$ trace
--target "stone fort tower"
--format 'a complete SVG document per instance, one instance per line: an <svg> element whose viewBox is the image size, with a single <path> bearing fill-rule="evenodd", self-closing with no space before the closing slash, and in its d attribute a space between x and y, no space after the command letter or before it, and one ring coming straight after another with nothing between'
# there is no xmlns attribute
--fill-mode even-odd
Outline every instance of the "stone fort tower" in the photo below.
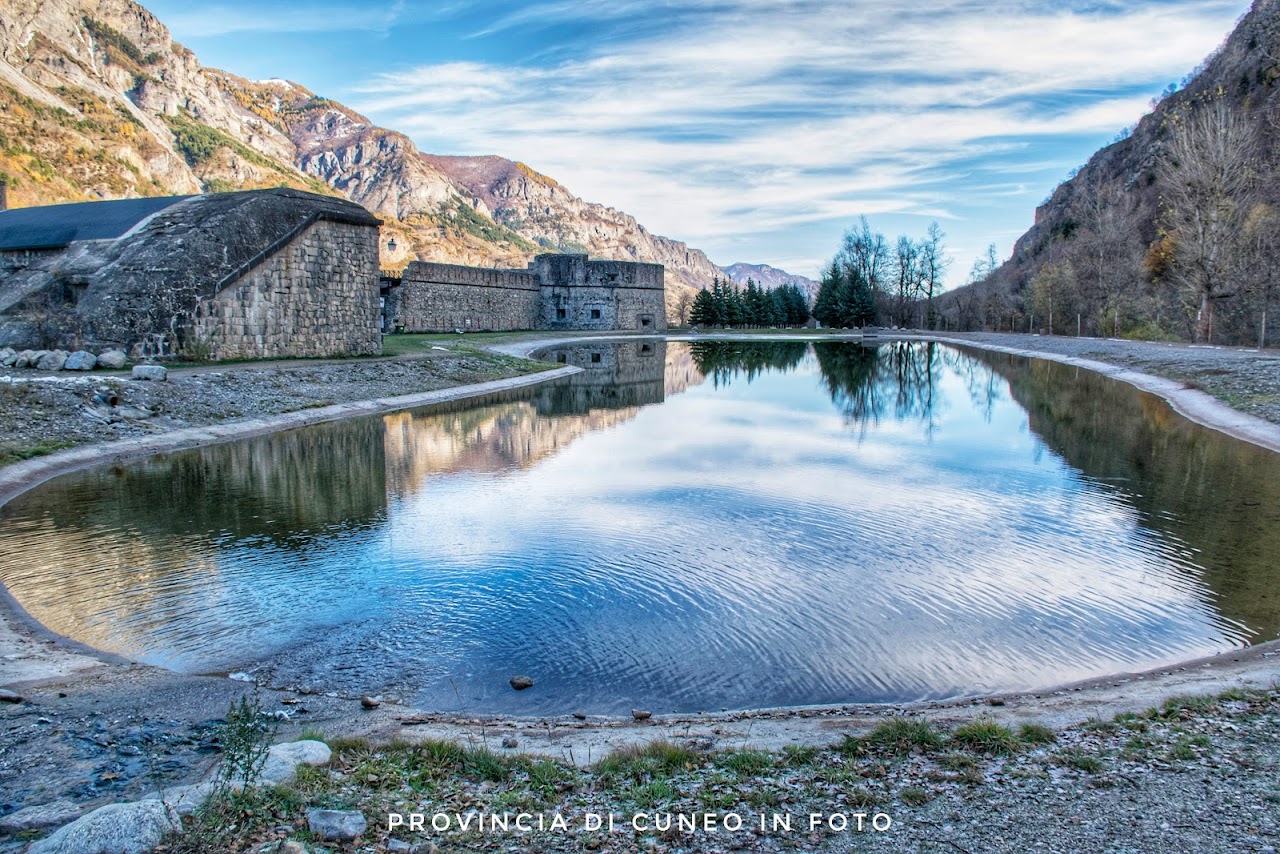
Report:
<svg viewBox="0 0 1280 854"><path fill-rule="evenodd" d="M666 330L663 265L635 262L589 260L586 254L541 254L530 263L527 270L490 269L416 261L409 264L399 281L384 281L384 332L506 331L511 330L626 330L661 332Z"/></svg>

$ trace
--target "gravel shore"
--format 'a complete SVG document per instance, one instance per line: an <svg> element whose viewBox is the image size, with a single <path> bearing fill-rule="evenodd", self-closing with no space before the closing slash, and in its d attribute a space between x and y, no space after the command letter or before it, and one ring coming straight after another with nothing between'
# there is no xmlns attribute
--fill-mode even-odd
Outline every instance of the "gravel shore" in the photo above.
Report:
<svg viewBox="0 0 1280 854"><path fill-rule="evenodd" d="M1037 351L1100 361L1183 382L1192 388L1200 389L1240 411L1274 423L1280 423L1280 351L1243 348L1105 339L994 333L948 333L946 337L983 344Z"/></svg>
<svg viewBox="0 0 1280 854"><path fill-rule="evenodd" d="M265 362L170 369L166 382L136 381L123 372L77 374L18 371L0 378L0 464L59 449L166 432L183 428L265 416L341 403L422 392L514 376L531 371L528 362L468 346L424 350L422 354L395 359ZM113 407L104 402L109 393L119 398Z"/></svg>

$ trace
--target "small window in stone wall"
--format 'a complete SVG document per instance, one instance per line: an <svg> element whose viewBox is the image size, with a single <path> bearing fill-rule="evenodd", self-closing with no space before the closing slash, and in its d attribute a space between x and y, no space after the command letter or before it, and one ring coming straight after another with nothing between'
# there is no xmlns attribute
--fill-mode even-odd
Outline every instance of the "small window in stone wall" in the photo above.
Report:
<svg viewBox="0 0 1280 854"><path fill-rule="evenodd" d="M557 363L567 363L567 354L562 352L557 354Z"/></svg>
<svg viewBox="0 0 1280 854"><path fill-rule="evenodd" d="M601 318L601 309L591 309L591 318L597 320Z"/></svg>
<svg viewBox="0 0 1280 854"><path fill-rule="evenodd" d="M591 363L600 363L602 358L600 353L591 353Z"/></svg>
<svg viewBox="0 0 1280 854"><path fill-rule="evenodd" d="M564 308L558 308L556 311L557 319L565 319L567 316L567 310Z"/></svg>

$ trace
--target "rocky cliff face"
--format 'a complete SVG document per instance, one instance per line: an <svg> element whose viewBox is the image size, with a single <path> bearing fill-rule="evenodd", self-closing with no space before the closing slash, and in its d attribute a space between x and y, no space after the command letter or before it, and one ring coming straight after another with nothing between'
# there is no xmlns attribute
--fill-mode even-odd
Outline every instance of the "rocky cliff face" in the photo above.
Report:
<svg viewBox="0 0 1280 854"><path fill-rule="evenodd" d="M251 81L203 66L150 12L130 0L0 0L0 174L8 180L10 205L21 206L83 200L283 186L350 197L385 219L381 261L392 268L417 259L491 266L522 266L540 250L586 251L596 257L662 263L668 268L672 307L678 308L681 293L708 284L718 271L701 251L650 233L624 212L580 200L551 179L502 158L442 158L422 154L408 137L380 127L348 108L288 81Z"/></svg>

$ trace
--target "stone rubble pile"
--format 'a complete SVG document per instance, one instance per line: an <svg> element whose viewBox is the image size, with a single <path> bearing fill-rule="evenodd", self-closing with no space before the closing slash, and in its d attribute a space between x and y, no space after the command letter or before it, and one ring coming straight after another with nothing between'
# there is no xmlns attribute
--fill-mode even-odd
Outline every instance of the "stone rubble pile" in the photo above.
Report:
<svg viewBox="0 0 1280 854"><path fill-rule="evenodd" d="M98 368L117 370L124 367L128 357L123 351L116 349L107 349L98 354L83 350L69 352L64 350L34 350L26 349L18 351L10 347L0 348L0 368L29 369L47 371L88 371Z"/></svg>

